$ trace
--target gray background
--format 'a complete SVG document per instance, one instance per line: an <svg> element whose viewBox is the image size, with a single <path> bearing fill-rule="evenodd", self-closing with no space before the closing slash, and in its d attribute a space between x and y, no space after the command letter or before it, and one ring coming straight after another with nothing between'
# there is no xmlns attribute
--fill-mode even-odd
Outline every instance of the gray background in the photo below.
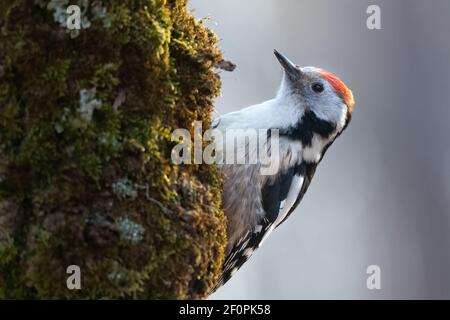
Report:
<svg viewBox="0 0 450 320"><path fill-rule="evenodd" d="M450 105L450 1L441 0L425 1L412 0L378 1L220 0L191 0L190 5L198 18L212 16L206 24L214 29L221 39L220 45L226 57L239 66L233 73L222 73L223 91L216 104L219 114L237 110L273 97L280 81L281 69L272 54L273 47L279 49L300 65L313 65L327 69L339 75L353 91L357 102L353 120L348 129L330 149L319 167L311 186L300 206L287 222L280 227L229 282L212 297L218 299L331 299L371 299L450 298ZM370 3L381 6L382 30L371 31L366 28L366 9ZM366 289L366 267L372 264L381 266L382 290Z"/></svg>

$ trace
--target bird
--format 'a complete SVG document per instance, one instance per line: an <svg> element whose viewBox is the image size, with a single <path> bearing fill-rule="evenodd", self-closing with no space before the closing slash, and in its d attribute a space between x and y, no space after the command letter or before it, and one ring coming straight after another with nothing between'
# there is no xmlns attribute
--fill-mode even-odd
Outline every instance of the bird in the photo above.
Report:
<svg viewBox="0 0 450 320"><path fill-rule="evenodd" d="M271 131L276 130L278 145L278 167L270 174L261 174L261 162L251 163L233 163L223 162L218 164L224 179L223 186L222 207L227 219L227 242L222 270L212 292L224 285L261 245L272 231L283 223L298 206L307 190L318 166L328 148L347 127L351 119L355 104L353 93L338 76L328 71L314 67L302 67L295 64L283 54L274 49L274 54L281 65L283 72L282 80L276 95L273 99L233 112L222 115L213 120L213 128L221 133L220 136L225 137L228 130L236 129L249 130L266 130L268 139ZM226 138L216 140L216 153L224 159L229 151ZM259 152L244 139L243 146L246 150L246 159ZM273 151L269 145L266 152L270 153ZM243 147L238 145L234 151Z"/></svg>

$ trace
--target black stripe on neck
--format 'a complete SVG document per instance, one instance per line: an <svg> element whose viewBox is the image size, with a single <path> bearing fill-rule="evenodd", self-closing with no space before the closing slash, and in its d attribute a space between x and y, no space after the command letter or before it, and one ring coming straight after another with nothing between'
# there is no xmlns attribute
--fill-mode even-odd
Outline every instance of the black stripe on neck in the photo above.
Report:
<svg viewBox="0 0 450 320"><path fill-rule="evenodd" d="M294 126L292 126L285 130L280 130L280 134L288 137L294 140L300 140L304 146L311 146L312 142L313 135L317 134L324 138L328 138L331 134L335 132L336 126L334 123L321 119L316 116L314 112L310 111L305 111L300 121Z"/></svg>

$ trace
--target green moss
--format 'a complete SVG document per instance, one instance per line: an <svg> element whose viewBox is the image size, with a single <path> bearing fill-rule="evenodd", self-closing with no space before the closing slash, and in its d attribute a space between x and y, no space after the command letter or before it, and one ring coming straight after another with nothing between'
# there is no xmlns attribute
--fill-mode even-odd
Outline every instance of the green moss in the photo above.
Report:
<svg viewBox="0 0 450 320"><path fill-rule="evenodd" d="M0 5L0 298L100 298L177 299L206 297L220 271L225 245L225 218L220 208L221 177L213 166L175 166L170 163L171 133L175 128L191 128L197 119L209 125L213 99L219 94L220 80L213 67L221 60L221 54L216 46L217 38L186 10L186 0L144 0L78 1L85 10L86 27L75 35L61 27L61 18L54 13L58 1L44 1L4 0ZM82 274L82 289L71 291L66 288L66 267L79 264Z"/></svg>

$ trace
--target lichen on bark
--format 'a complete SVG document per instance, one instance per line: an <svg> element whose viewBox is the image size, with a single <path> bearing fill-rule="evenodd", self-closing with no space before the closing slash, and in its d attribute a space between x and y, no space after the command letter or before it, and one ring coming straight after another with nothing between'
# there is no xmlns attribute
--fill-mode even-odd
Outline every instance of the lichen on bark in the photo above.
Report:
<svg viewBox="0 0 450 320"><path fill-rule="evenodd" d="M206 297L220 271L226 237L225 218L220 208L221 177L214 166L175 166L170 162L171 132L176 128L193 129L194 120L203 121L205 130L210 123L213 99L219 94L220 80L213 67L222 60L215 35L187 11L186 0L74 0L82 9L84 26L76 35L62 26L61 9L69 1L19 0L3 0L0 4L0 298L102 298L177 299ZM71 264L81 268L82 290L68 290L66 269Z"/></svg>

